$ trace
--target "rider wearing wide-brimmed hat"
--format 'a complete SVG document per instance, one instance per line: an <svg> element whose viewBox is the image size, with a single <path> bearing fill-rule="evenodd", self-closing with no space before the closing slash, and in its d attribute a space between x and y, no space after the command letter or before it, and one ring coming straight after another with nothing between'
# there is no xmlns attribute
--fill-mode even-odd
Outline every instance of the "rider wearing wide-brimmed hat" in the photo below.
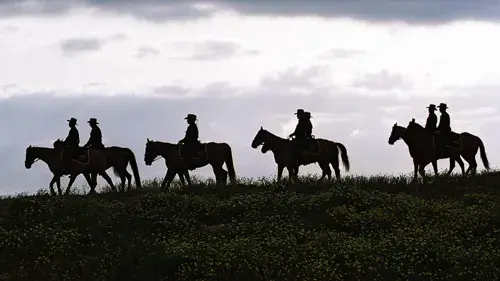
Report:
<svg viewBox="0 0 500 281"><path fill-rule="evenodd" d="M429 114L427 118L425 127L426 131L427 131L431 133L435 133L437 129L437 116L435 113L436 109L436 105L435 104L431 104L427 107L428 109Z"/></svg>
<svg viewBox="0 0 500 281"><path fill-rule="evenodd" d="M98 125L99 124L96 118L90 118L88 122L86 122L90 125L91 129L90 136L88 142L82 147L87 148L100 149L104 148L104 146L102 142L102 133Z"/></svg>
<svg viewBox="0 0 500 281"><path fill-rule="evenodd" d="M298 122L294 131L289 135L289 139L295 136L295 138L292 143L293 150L293 154L294 162L298 163L301 151L304 148L307 141L309 127L308 123L310 123L307 118L303 118L306 116L306 112L302 109L297 109L296 113L293 115L297 115ZM312 131L312 124L311 129Z"/></svg>
<svg viewBox="0 0 500 281"><path fill-rule="evenodd" d="M441 114L439 124L437 128L439 132L443 133L447 133L451 132L450 116L449 115L446 111L447 107L447 104L443 103L440 103L438 107Z"/></svg>
<svg viewBox="0 0 500 281"><path fill-rule="evenodd" d="M189 114L184 118L189 125L185 133L185 137L177 143L181 145L185 148L182 154L187 156L189 158L195 157L200 147L200 143L198 139L199 137L199 133L198 128L196 122L198 117L194 114Z"/></svg>
<svg viewBox="0 0 500 281"><path fill-rule="evenodd" d="M78 129L76 128L77 124L77 118L72 117L67 121L70 129L68 134L63 143L62 161L65 163L66 171L64 172L68 173L67 167L69 167L71 160L77 157L80 151L80 146L79 148L80 141Z"/></svg>

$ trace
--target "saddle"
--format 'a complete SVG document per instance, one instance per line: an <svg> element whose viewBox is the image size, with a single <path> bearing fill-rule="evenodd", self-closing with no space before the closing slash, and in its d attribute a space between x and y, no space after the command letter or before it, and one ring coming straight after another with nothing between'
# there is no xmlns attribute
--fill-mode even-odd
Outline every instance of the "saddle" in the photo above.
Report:
<svg viewBox="0 0 500 281"><path fill-rule="evenodd" d="M433 138L433 147L438 150L438 154L442 157L448 156L449 151L447 150L450 148L461 149L463 146L462 139L460 135L460 134L454 132L450 132L443 134L439 132L436 132L432 134Z"/></svg>
<svg viewBox="0 0 500 281"><path fill-rule="evenodd" d="M295 145L299 145L300 151L303 153L311 154L315 154L319 153L319 145L318 140L313 137L309 138L307 138L300 140L295 139L296 142ZM301 144L297 142L302 142Z"/></svg>
<svg viewBox="0 0 500 281"><path fill-rule="evenodd" d="M192 159L203 160L207 158L207 143L203 144L200 142L196 143L190 144L181 144L179 148L179 155L180 159Z"/></svg>
<svg viewBox="0 0 500 281"><path fill-rule="evenodd" d="M88 162L89 159L90 149L81 147L75 148L70 148L64 147L63 149L62 147L61 158L66 160L66 156L70 158L70 160L75 160L83 163ZM70 155L69 156L65 153L70 153Z"/></svg>

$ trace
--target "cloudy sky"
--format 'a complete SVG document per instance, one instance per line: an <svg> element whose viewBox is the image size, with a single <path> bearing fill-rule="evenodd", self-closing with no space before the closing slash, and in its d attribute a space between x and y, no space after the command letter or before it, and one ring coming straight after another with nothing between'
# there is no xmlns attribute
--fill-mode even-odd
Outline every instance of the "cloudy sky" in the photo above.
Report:
<svg viewBox="0 0 500 281"><path fill-rule="evenodd" d="M454 132L466 131L480 136L484 141L493 167L500 161L500 152L494 148L500 129L500 78L499 1L478 0L472 1L425 0L419 1L360 0L354 1L277 1L215 0L211 1L171 0L34 1L2 0L0 6L0 152L1 162L0 193L31 192L47 186L52 175L44 164L38 162L28 171L24 167L25 148L29 145L50 146L54 139L66 137L68 129L66 120L73 116L78 119L82 144L89 135L88 118L95 117L100 121L105 144L129 147L136 153L142 178L163 176L164 168L162 161L146 168L143 159L146 138L174 142L182 138L186 125L183 119L188 112L198 114L201 141L228 142L233 148L237 175L250 177L275 175L276 169L272 156L250 148L250 142L261 125L280 136L289 135L296 122L294 113L297 108L304 108L313 113L314 135L346 144L352 163L351 174L406 173L413 169L405 143L387 144L393 122L406 125L412 117L424 125L428 103L448 102ZM211 168L205 167L192 173L201 176L211 176ZM318 172L317 165L309 165L303 172ZM440 160L440 168L448 168L448 160Z"/></svg>

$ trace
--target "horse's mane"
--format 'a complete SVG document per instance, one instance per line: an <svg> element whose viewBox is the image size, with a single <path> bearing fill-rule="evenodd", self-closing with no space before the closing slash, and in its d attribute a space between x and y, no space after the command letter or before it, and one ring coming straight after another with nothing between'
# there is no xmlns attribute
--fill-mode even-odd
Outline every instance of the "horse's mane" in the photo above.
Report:
<svg viewBox="0 0 500 281"><path fill-rule="evenodd" d="M274 134L271 132L263 128L261 130L267 134L279 139L283 140L287 140L286 139Z"/></svg>
<svg viewBox="0 0 500 281"><path fill-rule="evenodd" d="M414 128L420 130L425 130L425 128L421 125L419 123L415 122L415 119L412 119L412 120L409 124L407 128L411 128L409 127Z"/></svg>
<svg viewBox="0 0 500 281"><path fill-rule="evenodd" d="M151 140L148 139L147 145L148 144L160 145L165 146L176 146L176 144L172 143L159 141Z"/></svg>

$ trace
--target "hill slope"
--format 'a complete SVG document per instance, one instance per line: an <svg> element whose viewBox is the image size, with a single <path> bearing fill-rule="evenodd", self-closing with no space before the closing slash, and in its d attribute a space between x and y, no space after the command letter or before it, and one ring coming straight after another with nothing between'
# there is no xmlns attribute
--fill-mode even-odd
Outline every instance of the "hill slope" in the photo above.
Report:
<svg viewBox="0 0 500 281"><path fill-rule="evenodd" d="M347 178L333 185L317 185L304 178L305 183L284 189L268 183L221 187L199 185L190 190L186 189L164 192L154 189L119 194L107 193L93 197L75 196L56 198L43 195L0 199L0 280L342 280L346 278L351 280L494 280L500 276L500 187L500 175L492 173L469 178L436 178L428 184L407 184L405 178Z"/></svg>

